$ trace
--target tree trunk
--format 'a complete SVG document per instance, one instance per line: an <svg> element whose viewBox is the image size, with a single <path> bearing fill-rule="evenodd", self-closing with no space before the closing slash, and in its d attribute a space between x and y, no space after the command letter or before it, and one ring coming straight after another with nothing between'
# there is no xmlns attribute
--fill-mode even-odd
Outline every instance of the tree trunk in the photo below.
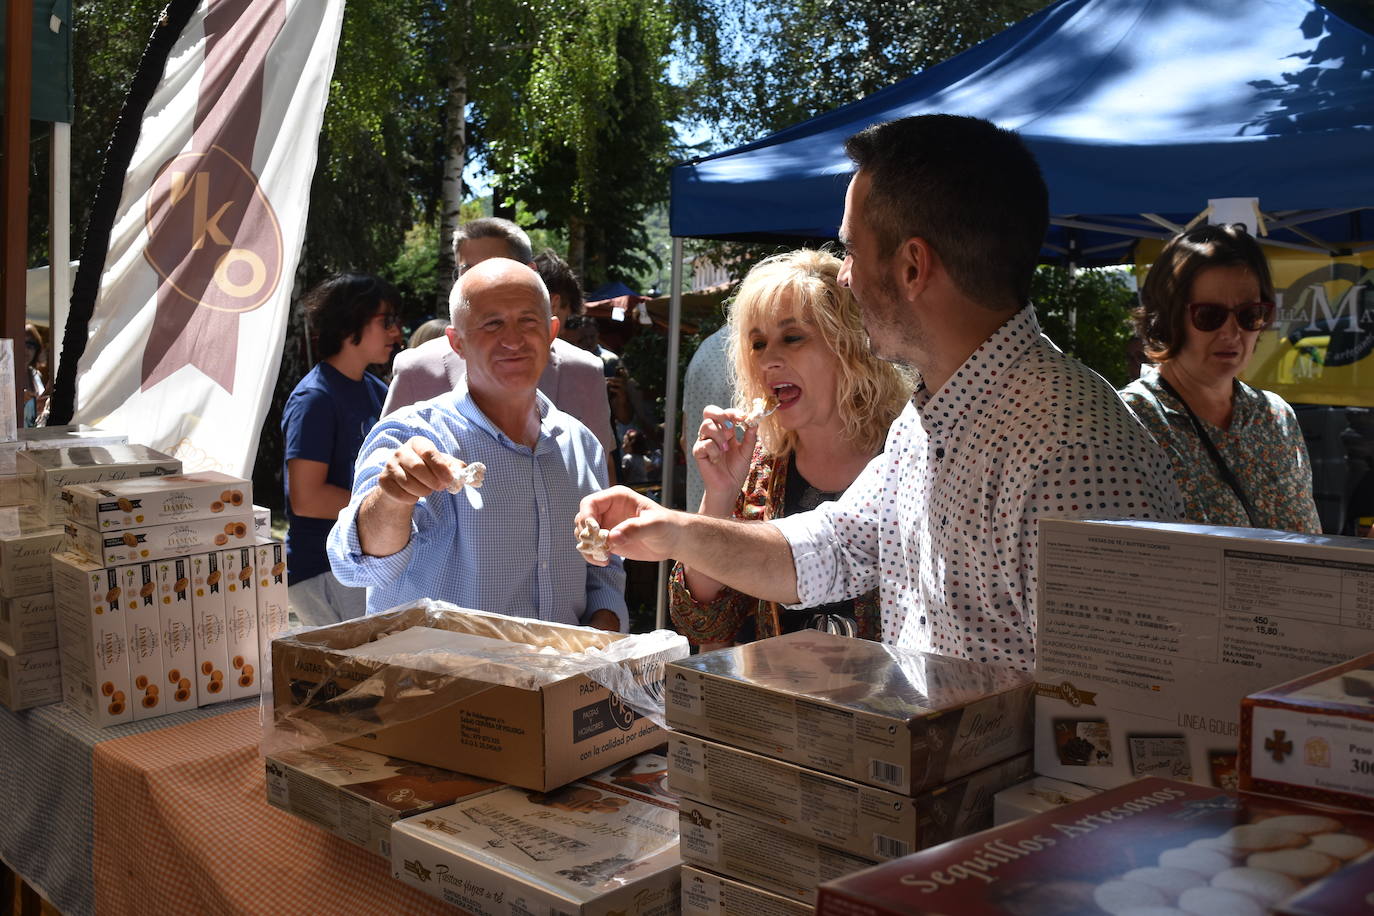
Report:
<svg viewBox="0 0 1374 916"><path fill-rule="evenodd" d="M436 304L438 315L448 314L448 296L455 265L452 239L460 223L460 210L463 199L462 182L466 149L465 114L467 99L467 73L463 62L457 60L450 70L448 99L445 111L445 156L442 175L442 211L440 227L438 300Z"/></svg>

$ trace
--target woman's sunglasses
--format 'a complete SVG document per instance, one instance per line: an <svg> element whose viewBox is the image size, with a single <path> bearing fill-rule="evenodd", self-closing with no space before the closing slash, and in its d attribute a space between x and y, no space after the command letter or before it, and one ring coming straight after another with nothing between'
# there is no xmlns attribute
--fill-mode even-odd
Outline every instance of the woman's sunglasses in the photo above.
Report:
<svg viewBox="0 0 1374 916"><path fill-rule="evenodd" d="M1193 303L1188 305L1191 321L1196 329L1203 332L1210 332L1219 329L1226 321L1228 316L1234 315L1238 325L1243 331L1259 331L1266 327L1273 318L1275 307L1273 302L1255 302L1232 306L1228 306L1212 303Z"/></svg>

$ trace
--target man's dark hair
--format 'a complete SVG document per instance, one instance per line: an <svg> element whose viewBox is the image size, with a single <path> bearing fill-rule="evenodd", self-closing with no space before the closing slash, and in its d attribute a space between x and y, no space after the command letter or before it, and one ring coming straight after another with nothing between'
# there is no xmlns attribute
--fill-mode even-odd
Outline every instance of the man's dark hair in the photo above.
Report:
<svg viewBox="0 0 1374 916"><path fill-rule="evenodd" d="M508 257L523 264L528 264L533 260L532 248L527 234L515 223L506 219L494 217L486 217L472 220L461 225L454 233L452 242L455 259L457 259L459 245L464 241L472 239L493 238L504 241L508 249Z"/></svg>
<svg viewBox="0 0 1374 916"><path fill-rule="evenodd" d="M340 352L345 342L359 343L365 326L386 305L396 308L401 300L396 289L386 281L372 275L355 273L341 273L332 276L313 287L300 301L309 329L318 341L319 359L326 359Z"/></svg>
<svg viewBox="0 0 1374 916"><path fill-rule="evenodd" d="M534 259L535 269L543 281L550 295L558 295L563 303L569 310L571 315L581 315L584 311L584 299L577 277L569 265L551 249L546 249Z"/></svg>
<svg viewBox="0 0 1374 916"><path fill-rule="evenodd" d="M864 210L866 224L876 234L883 259L891 256L901 243L912 237L924 238L939 256L957 287L967 296L997 309L1028 302L1031 281L1048 226L1048 194L1037 163L1017 134L977 118L939 114L909 117L872 126L846 139L845 151L871 182Z"/></svg>

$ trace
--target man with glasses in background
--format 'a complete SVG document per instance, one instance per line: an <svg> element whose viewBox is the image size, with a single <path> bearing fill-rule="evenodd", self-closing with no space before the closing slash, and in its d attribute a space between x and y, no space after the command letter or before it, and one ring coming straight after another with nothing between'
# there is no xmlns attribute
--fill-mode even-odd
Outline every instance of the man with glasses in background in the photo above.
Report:
<svg viewBox="0 0 1374 916"><path fill-rule="evenodd" d="M536 262L527 234L511 221L498 218L483 218L464 223L454 234L455 281L467 270L492 257L508 258L530 266L540 274L549 292L555 316L580 312L581 292L568 265L551 252L544 252ZM596 436L609 457L616 447L601 360L559 337L552 342L548 361L537 387L559 408L580 420ZM465 362L445 336L398 354L382 415L386 417L400 408L458 389L465 375ZM614 468L608 464L611 482L615 480ZM576 301L563 305L576 292Z"/></svg>
<svg viewBox="0 0 1374 916"><path fill-rule="evenodd" d="M308 331L316 341L321 360L295 387L283 410L284 480L289 527L286 541L290 603L304 625L319 626L364 614L366 589L345 587L331 572L324 541L350 496L356 459L363 441L380 416L387 390L384 381L366 371L369 366L387 364L401 339L397 290L381 279L365 274L338 274L315 286L302 300Z"/></svg>

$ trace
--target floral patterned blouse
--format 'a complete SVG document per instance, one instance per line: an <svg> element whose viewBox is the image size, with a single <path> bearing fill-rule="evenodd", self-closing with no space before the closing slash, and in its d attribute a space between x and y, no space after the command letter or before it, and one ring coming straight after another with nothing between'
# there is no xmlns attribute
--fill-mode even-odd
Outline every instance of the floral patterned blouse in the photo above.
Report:
<svg viewBox="0 0 1374 916"><path fill-rule="evenodd" d="M709 602L699 602L693 598L685 583L684 566L676 563L670 585L670 615L677 629L695 645L716 642L730 644L745 639L752 629L754 638L761 639L779 635L782 631L779 607L776 603L755 598L723 586L716 599ZM780 458L768 455L756 446L747 475L734 511L734 518L763 521L783 516L788 472L791 467L790 456ZM875 640L880 638L879 590L875 589L853 599L858 637Z"/></svg>
<svg viewBox="0 0 1374 916"><path fill-rule="evenodd" d="M1321 525L1314 500L1311 469L1304 439L1292 407L1278 395L1235 381L1234 410L1230 428L1224 430L1199 417L1200 422L1249 499L1258 517L1251 523L1234 491L1224 482L1205 446L1199 439L1186 408L1160 386L1157 370L1148 372L1119 392L1134 414L1168 454L1185 504L1185 519L1198 523L1320 533Z"/></svg>

